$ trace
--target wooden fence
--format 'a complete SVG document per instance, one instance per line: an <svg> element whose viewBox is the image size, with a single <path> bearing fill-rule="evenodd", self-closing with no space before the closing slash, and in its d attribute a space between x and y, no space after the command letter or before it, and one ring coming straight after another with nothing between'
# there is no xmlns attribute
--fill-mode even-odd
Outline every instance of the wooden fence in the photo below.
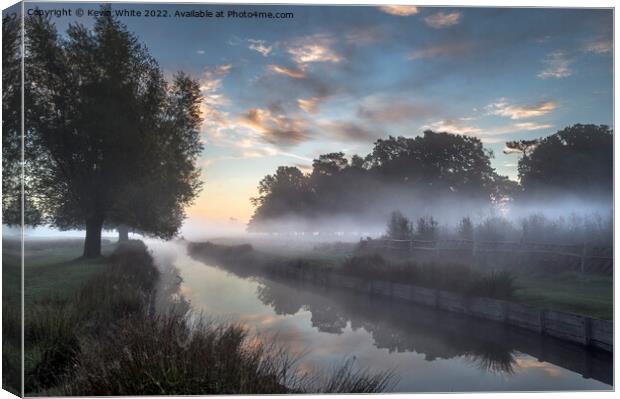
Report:
<svg viewBox="0 0 620 399"><path fill-rule="evenodd" d="M597 246L547 244L520 242L504 242L457 240L439 240L433 241L411 240L375 239L360 240L360 247L363 249L412 254L410 255L424 253L431 256L447 256L454 255L471 259L485 259L489 256L503 255L508 257L516 263L525 263L530 262L534 259L561 262L572 265L577 270L583 272L594 272L608 274L613 273L613 248Z"/></svg>

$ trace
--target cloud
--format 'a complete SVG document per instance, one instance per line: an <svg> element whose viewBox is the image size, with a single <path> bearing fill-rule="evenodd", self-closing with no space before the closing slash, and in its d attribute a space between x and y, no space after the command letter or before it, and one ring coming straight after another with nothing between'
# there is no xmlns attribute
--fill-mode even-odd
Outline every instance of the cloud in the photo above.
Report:
<svg viewBox="0 0 620 399"><path fill-rule="evenodd" d="M380 26L362 25L361 26L351 27L349 32L345 33L343 37L345 43L355 46L359 46L366 45L378 42L386 39L386 32Z"/></svg>
<svg viewBox="0 0 620 399"><path fill-rule="evenodd" d="M197 50L196 53L200 55L204 55L205 53L205 51L201 49Z"/></svg>
<svg viewBox="0 0 620 399"><path fill-rule="evenodd" d="M310 63L322 62L339 63L344 59L331 48L332 40L330 37L323 35L314 35L295 40L287 49L293 60L303 71Z"/></svg>
<svg viewBox="0 0 620 399"><path fill-rule="evenodd" d="M297 103L300 109L301 109L305 112L311 114L316 114L318 111L318 105L326 99L323 97L310 97L312 98L304 99L297 99Z"/></svg>
<svg viewBox="0 0 620 399"><path fill-rule="evenodd" d="M278 65L270 64L267 68L272 72L285 75L295 79L301 79L305 77L305 72L301 70L291 69Z"/></svg>
<svg viewBox="0 0 620 399"><path fill-rule="evenodd" d="M489 114L507 117L514 120L535 117L544 115L556 109L557 107L557 103L549 101L544 102L540 102L534 105L512 105L508 103L506 99L502 98L497 101L486 106L485 109Z"/></svg>
<svg viewBox="0 0 620 399"><path fill-rule="evenodd" d="M540 79L555 78L564 78L573 74L569 66L575 61L568 56L566 52L562 50L555 50L547 55L543 62L546 68L537 75Z"/></svg>
<svg viewBox="0 0 620 399"><path fill-rule="evenodd" d="M530 131L553 128L553 125L546 123L522 122L524 123L513 123L501 126L497 126L484 129L484 133L480 135L480 138L486 140L485 142L493 142L495 143L505 141L504 135L525 131ZM493 141L489 141L492 137Z"/></svg>
<svg viewBox="0 0 620 399"><path fill-rule="evenodd" d="M358 109L358 116L365 119L378 123L392 122L396 122L404 120L409 120L428 117L434 114L435 108L425 104L421 104L385 101L384 103L379 104L361 105Z"/></svg>
<svg viewBox="0 0 620 399"><path fill-rule="evenodd" d="M599 40L594 40L587 43L582 47L582 51L589 53L601 54L610 53L613 49L613 44L611 40L607 39L597 39Z"/></svg>
<svg viewBox="0 0 620 399"><path fill-rule="evenodd" d="M517 123L514 125L516 129L521 130L526 130L530 131L533 130L537 130L550 128L554 127L552 126L554 125L543 123L525 122L523 123Z"/></svg>
<svg viewBox="0 0 620 399"><path fill-rule="evenodd" d="M248 39L247 41L250 43L248 47L250 49L258 52L262 55L266 57L270 54L273 48L273 46L267 46L265 41L263 40Z"/></svg>
<svg viewBox="0 0 620 399"><path fill-rule="evenodd" d="M230 73L232 65L228 64L224 64L215 67L211 67L206 69L199 81L201 93L203 96L203 101L200 108L203 119L203 130L206 131L209 137L216 140L222 138L222 129L230 127L231 123L228 118L228 114L221 108L229 103L228 99L221 93L223 78Z"/></svg>
<svg viewBox="0 0 620 399"><path fill-rule="evenodd" d="M459 23L462 15L458 12L445 13L443 12L438 12L438 13L430 15L424 18L425 22L431 27L436 29L440 29L449 27L455 25Z"/></svg>
<svg viewBox="0 0 620 399"><path fill-rule="evenodd" d="M316 124L321 133L331 140L335 140L357 142L372 142L377 136L362 126L356 123L347 121L328 121L322 121Z"/></svg>
<svg viewBox="0 0 620 399"><path fill-rule="evenodd" d="M414 51L409 55L409 59L415 60L418 59L423 59L441 57L460 55L465 53L473 47L471 43L450 43L446 44L437 46L433 46L420 49Z"/></svg>
<svg viewBox="0 0 620 399"><path fill-rule="evenodd" d="M442 120L423 126L422 129L425 130L429 129L438 132L445 132L457 134L475 135L483 130L475 126L471 126L463 124L461 120L449 119L447 120Z"/></svg>
<svg viewBox="0 0 620 399"><path fill-rule="evenodd" d="M419 11L416 6L406 5L385 5L379 7L380 10L386 13L399 16L408 16L417 14Z"/></svg>
<svg viewBox="0 0 620 399"><path fill-rule="evenodd" d="M302 172L307 174L312 172L313 168L311 164L303 163L297 163L293 165L302 171Z"/></svg>
<svg viewBox="0 0 620 399"><path fill-rule="evenodd" d="M307 127L305 119L297 118L290 118L284 115L272 113L269 109L253 108L242 115L238 122L240 125L260 134L261 139L278 147L290 147L305 141L309 138L306 132Z"/></svg>

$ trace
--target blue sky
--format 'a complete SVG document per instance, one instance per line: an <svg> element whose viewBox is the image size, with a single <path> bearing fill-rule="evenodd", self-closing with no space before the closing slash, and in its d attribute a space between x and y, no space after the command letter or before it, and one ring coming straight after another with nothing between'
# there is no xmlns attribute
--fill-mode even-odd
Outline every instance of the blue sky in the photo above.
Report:
<svg viewBox="0 0 620 399"><path fill-rule="evenodd" d="M200 80L205 97L203 134L205 149L201 161L205 185L203 193L189 212L190 216L247 222L253 210L248 199L255 194L259 180L280 165L296 165L305 171L320 153L343 151L348 155L369 153L375 139L392 135L415 136L428 129L478 136L495 155L493 165L499 173L516 179L518 156L502 154L505 141L545 136L574 123L612 124L613 119L613 18L611 9L444 8L349 6L285 6L157 5L150 7L174 11L235 9L295 13L292 19L120 18L146 45L168 76L181 69ZM61 29L70 21L91 22L88 17L55 19ZM65 8L96 8L95 4L71 4ZM127 4L115 4L112 9L133 7ZM133 8L143 10L150 6L142 4ZM43 8L59 8L48 3Z"/></svg>

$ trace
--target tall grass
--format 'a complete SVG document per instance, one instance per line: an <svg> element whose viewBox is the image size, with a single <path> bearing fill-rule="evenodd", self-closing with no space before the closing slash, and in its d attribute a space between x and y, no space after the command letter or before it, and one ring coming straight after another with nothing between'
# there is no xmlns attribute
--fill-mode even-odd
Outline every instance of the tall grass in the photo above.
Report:
<svg viewBox="0 0 620 399"><path fill-rule="evenodd" d="M21 311L21 307L20 303L9 297L3 297L2 306L2 388L16 395L20 396L21 386Z"/></svg>
<svg viewBox="0 0 620 399"><path fill-rule="evenodd" d="M342 265L341 272L346 275L358 277L367 280L383 280L416 285L456 292L499 299L509 299L514 297L516 289L514 276L508 270L496 271L492 270L484 272L465 265L455 264L444 264L430 263L420 264L413 261L391 261L378 254L354 256L347 259Z"/></svg>

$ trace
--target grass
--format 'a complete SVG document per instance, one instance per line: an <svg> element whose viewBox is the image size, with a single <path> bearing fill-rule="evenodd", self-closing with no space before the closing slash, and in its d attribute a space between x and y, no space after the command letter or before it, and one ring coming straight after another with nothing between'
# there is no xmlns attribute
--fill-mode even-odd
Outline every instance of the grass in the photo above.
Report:
<svg viewBox="0 0 620 399"><path fill-rule="evenodd" d="M520 300L529 304L549 309L588 315L592 317L611 320L613 316L613 280L612 276L596 275L584 275L574 272L566 272L550 275L545 273L533 274L518 274L515 283L518 288L515 296Z"/></svg>
<svg viewBox="0 0 620 399"><path fill-rule="evenodd" d="M188 319L177 313L157 314L153 306L156 287L160 274L144 244L138 241L131 241L116 248L112 254L94 263L80 260L61 261L57 256L58 249L50 250L50 262L45 263L44 248L40 249L40 262L32 262L29 267L43 274L47 279L35 279L35 291L28 303L25 318L25 394L32 396L50 395L57 396L75 395L84 396L166 394L171 395L194 394L228 394L332 392L376 392L389 388L391 380L391 373L369 374L346 363L327 379L321 380L316 377L297 372L294 361L288 353L277 348L277 343L263 342L249 336L247 330L241 325L208 323L199 318L190 325ZM3 366L8 365L10 370L17 369L19 342L4 341ZM19 317L3 317L4 331L19 331ZM88 268L87 272L80 271L79 267Z"/></svg>
<svg viewBox="0 0 620 399"><path fill-rule="evenodd" d="M24 273L24 294L26 305L37 299L52 296L64 297L76 291L80 285L102 270L106 262L105 258L91 260L81 258L83 241L78 239L64 239L66 240L26 241L25 246ZM21 282L20 262L21 264L19 241L9 240L4 239L2 260L3 274L3 296L10 300L19 301ZM102 248L104 255L111 254L115 247L114 243L104 241Z"/></svg>

